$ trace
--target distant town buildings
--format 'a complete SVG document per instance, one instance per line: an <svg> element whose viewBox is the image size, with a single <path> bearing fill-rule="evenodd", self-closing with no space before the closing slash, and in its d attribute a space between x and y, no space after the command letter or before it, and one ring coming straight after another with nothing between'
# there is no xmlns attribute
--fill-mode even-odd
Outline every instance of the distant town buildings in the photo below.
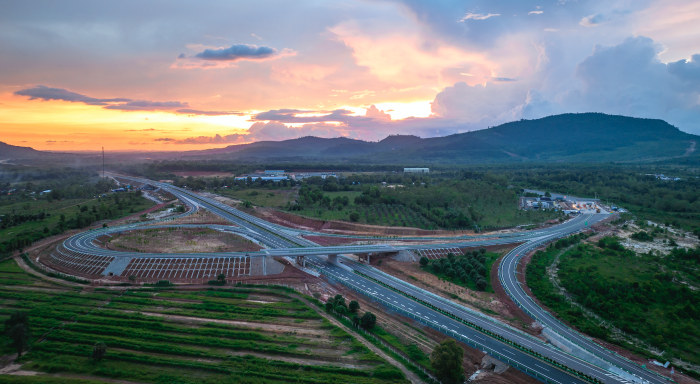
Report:
<svg viewBox="0 0 700 384"><path fill-rule="evenodd" d="M266 181L272 180L273 181L278 181L287 180L289 177L283 174L273 174L273 175L265 173L257 173L253 174L242 175L234 178L236 180L246 180L249 176L253 181L258 179Z"/></svg>
<svg viewBox="0 0 700 384"><path fill-rule="evenodd" d="M666 176L663 174L645 174L648 176L653 176L660 180L667 181L680 181L681 179L682 178L676 177L672 177Z"/></svg>
<svg viewBox="0 0 700 384"><path fill-rule="evenodd" d="M407 173L429 173L429 168L404 168L404 172Z"/></svg>
<svg viewBox="0 0 700 384"><path fill-rule="evenodd" d="M245 180L249 177L253 180L259 179L265 181L279 181L291 179L294 180L300 180L311 177L320 177L325 180L328 177L338 177L339 175L333 172L319 172L297 173L286 173L282 170L266 170L262 172L257 170L255 173L241 175L234 178L237 180Z"/></svg>

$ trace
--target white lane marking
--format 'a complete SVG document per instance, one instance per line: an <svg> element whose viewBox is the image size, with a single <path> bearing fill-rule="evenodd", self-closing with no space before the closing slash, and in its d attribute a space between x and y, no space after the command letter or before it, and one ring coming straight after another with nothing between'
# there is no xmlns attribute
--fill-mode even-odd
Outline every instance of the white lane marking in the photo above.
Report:
<svg viewBox="0 0 700 384"><path fill-rule="evenodd" d="M547 371L549 370L537 364L533 364L545 370L546 371Z"/></svg>

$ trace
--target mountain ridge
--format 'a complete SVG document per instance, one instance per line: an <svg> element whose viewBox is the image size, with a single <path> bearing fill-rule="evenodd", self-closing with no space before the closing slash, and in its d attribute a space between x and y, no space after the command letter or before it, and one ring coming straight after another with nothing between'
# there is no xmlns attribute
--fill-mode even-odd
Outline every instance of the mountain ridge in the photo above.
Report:
<svg viewBox="0 0 700 384"><path fill-rule="evenodd" d="M215 150L219 157L235 159L303 158L322 160L334 160L343 159L350 162L371 163L402 163L419 161L426 163L477 163L527 161L638 161L679 157L685 155L692 142L697 142L700 137L683 132L662 120L638 118L598 113L572 113L545 117L539 119L514 121L486 129L424 139L410 135L392 135L378 142L371 142L346 138L330 138L307 137L275 142L259 142L241 145L234 145ZM212 152L205 150L193 157L198 157Z"/></svg>
<svg viewBox="0 0 700 384"><path fill-rule="evenodd" d="M320 161L389 164L459 164L536 161L545 162L622 162L667 160L682 157L700 157L691 150L700 140L700 136L686 133L662 120L637 118L599 113L578 113L557 115L531 120L519 120L486 129L453 134L441 137L426 138L410 135L391 135L377 142L373 142L343 137L325 138L310 136L280 141L263 141L220 148L181 152L151 152L156 156L164 158L178 158L182 160L227 160L261 161L293 159L297 161ZM25 159L52 158L71 155L39 151L26 147L15 146L0 142L0 159Z"/></svg>

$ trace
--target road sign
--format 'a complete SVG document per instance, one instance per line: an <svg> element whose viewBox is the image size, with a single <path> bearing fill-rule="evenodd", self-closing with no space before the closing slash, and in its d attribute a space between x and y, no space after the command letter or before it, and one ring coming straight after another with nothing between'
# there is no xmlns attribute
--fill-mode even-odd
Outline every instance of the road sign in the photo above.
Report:
<svg viewBox="0 0 700 384"><path fill-rule="evenodd" d="M584 223L585 227L586 226L588 225L586 220Z"/></svg>

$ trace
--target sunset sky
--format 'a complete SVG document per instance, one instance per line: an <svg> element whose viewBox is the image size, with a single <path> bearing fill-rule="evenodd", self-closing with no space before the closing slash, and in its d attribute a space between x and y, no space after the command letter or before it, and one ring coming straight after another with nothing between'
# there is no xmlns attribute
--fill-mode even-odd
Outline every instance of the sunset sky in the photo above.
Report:
<svg viewBox="0 0 700 384"><path fill-rule="evenodd" d="M160 150L173 151L203 149L264 140L280 140L311 135L379 140L391 134L412 134L429 138L483 128L522 118L531 119L565 112L597 112L663 119L687 132L700 134L700 2L696 0L410 1L102 1L28 1L0 2L0 142L46 150Z"/></svg>

